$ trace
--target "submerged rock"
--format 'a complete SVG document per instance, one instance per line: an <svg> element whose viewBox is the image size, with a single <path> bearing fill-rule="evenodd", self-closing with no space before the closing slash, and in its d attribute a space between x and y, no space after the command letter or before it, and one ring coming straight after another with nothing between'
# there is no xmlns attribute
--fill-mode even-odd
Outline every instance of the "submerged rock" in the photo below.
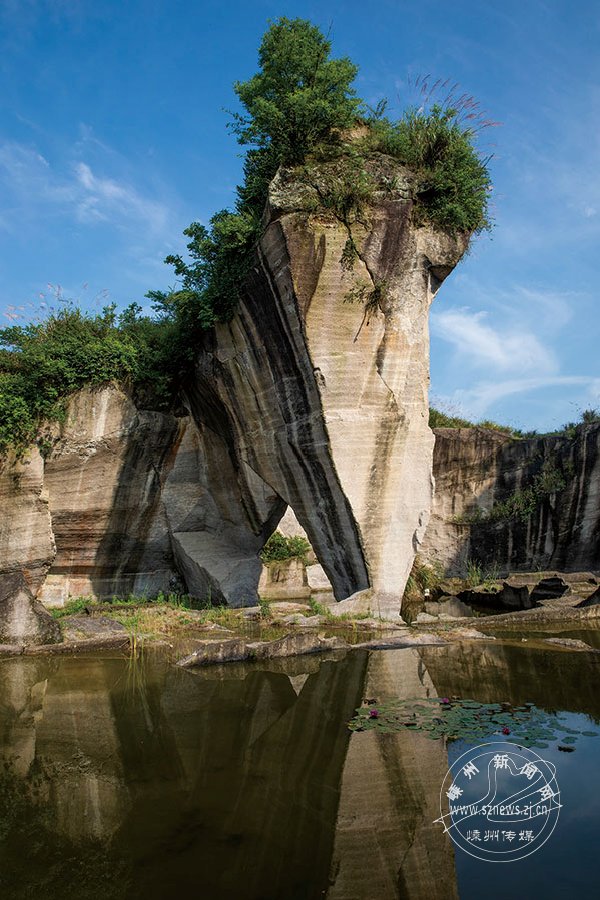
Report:
<svg viewBox="0 0 600 900"><path fill-rule="evenodd" d="M544 643L562 647L571 650L584 651L596 653L600 653L600 650L593 647L582 640L565 638L544 638Z"/></svg>

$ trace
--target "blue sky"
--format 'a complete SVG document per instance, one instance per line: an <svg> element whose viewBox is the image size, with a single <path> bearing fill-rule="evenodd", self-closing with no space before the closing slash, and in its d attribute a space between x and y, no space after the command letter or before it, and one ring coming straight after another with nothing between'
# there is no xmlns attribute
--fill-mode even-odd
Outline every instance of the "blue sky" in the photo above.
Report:
<svg viewBox="0 0 600 900"><path fill-rule="evenodd" d="M445 409L477 418L492 418L524 428L553 429L600 402L597 289L600 240L600 4L591 0L487 0L381 0L377 2L199 2L175 0L2 0L0 7L0 321L38 316L53 299L57 287L91 309L111 300L121 306L174 282L163 256L184 247L181 231L193 220L206 221L217 210L231 204L241 170L240 150L226 129L227 109L236 108L231 83L256 71L256 51L268 21L281 15L306 17L332 33L334 55L348 55L361 67L356 91L371 104L387 95L392 113L414 100L408 80L427 74L459 82L501 126L483 133L480 149L492 156L494 230L475 241L469 254L441 288L432 311L432 399Z"/></svg>

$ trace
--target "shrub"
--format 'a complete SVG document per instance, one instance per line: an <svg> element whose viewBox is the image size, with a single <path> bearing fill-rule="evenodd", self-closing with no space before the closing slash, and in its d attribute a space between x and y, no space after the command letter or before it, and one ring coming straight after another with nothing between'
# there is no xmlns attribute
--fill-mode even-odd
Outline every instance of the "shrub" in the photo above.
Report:
<svg viewBox="0 0 600 900"><path fill-rule="evenodd" d="M63 419L65 397L85 385L98 385L114 380L126 381L139 374L140 353L137 346L128 334L117 326L114 307L106 307L100 315L88 316L77 309L69 308L52 315L42 323L34 323L24 326L13 326L0 330L0 453L11 444L20 448L33 438L42 419Z"/></svg>
<svg viewBox="0 0 600 900"><path fill-rule="evenodd" d="M476 423L466 419L456 416L452 416L441 411L431 407L429 413L429 424L431 428L478 428L497 431L515 437L520 436L521 433L509 426L503 425L491 420L481 420Z"/></svg>
<svg viewBox="0 0 600 900"><path fill-rule="evenodd" d="M280 561L295 558L304 559L311 548L309 542L304 538L300 536L286 536L277 531L270 536L262 550L260 556L263 562L267 563L275 561Z"/></svg>
<svg viewBox="0 0 600 900"><path fill-rule="evenodd" d="M404 163L415 175L414 195L416 219L423 223L428 222L453 233L476 233L491 228L488 205L491 182L486 160L482 159L475 148L476 125L470 124L479 118L477 113L466 111L476 108L476 101L463 95L463 98L449 98L446 104L434 104L429 107L409 108L401 119L394 123L385 118L371 120L367 146L388 154ZM484 122L479 124L484 127L496 123Z"/></svg>
<svg viewBox="0 0 600 900"><path fill-rule="evenodd" d="M430 564L425 563L417 556L414 560L412 568L405 589L404 597L408 600L415 600L422 599L426 589L431 592L436 591L444 577L444 573L442 565L436 561Z"/></svg>

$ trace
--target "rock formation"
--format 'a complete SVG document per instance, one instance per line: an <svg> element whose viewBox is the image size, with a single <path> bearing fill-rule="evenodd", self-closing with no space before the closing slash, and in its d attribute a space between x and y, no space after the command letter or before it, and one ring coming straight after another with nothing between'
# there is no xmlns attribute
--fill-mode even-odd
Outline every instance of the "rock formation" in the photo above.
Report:
<svg viewBox="0 0 600 900"><path fill-rule="evenodd" d="M261 238L234 318L206 335L182 401L190 414L182 417L138 410L117 388L82 392L70 401L67 420L45 462L33 448L21 462L6 461L0 474L0 491L10 499L0 535L0 572L22 568L45 602L62 602L67 595L149 592L180 585L195 595L236 605L255 604L261 567L258 553L289 505L308 535L338 601L359 593L365 604L385 615L398 615L405 582L427 526L431 497L433 436L428 426L429 339L428 312L434 293L465 251L468 238L413 224L408 172L392 159L380 156L368 163L377 188L359 220L351 224L319 206L319 180L332 176L327 170L313 172L313 185L284 170L272 181ZM351 266L345 257L349 239L355 257Z"/></svg>
<svg viewBox="0 0 600 900"><path fill-rule="evenodd" d="M195 419L221 436L238 471L252 530L256 532L275 503L257 521L252 501L256 488L246 480L249 473L293 509L330 581L337 601L370 588L370 605L382 612L398 614L404 585L427 524L431 497L432 434L428 426L428 309L438 286L463 254L468 239L413 225L406 172L396 163L384 157L378 177L389 186L377 193L368 213L369 225L353 225L352 236L358 255L352 272L342 263L350 227L331 214L307 214L318 190L281 172L271 186L266 227L236 315L229 324L216 326L198 356L196 377L190 387L189 404ZM379 302L369 309L362 303L345 302L356 285Z"/></svg>
<svg viewBox="0 0 600 900"><path fill-rule="evenodd" d="M43 606L33 596L22 573L0 576L0 644L14 645L55 643L61 639L60 627Z"/></svg>
<svg viewBox="0 0 600 900"><path fill-rule="evenodd" d="M545 570L572 571L600 571L600 424L580 426L575 437L555 435L516 440L505 434L483 429L435 429L434 472L436 486L431 518L421 553L423 560L439 562L449 575L464 575L468 559L486 566L496 566L500 572ZM494 503L503 503L530 490L536 483L542 485L519 516L489 518ZM538 481L545 471L546 482Z"/></svg>

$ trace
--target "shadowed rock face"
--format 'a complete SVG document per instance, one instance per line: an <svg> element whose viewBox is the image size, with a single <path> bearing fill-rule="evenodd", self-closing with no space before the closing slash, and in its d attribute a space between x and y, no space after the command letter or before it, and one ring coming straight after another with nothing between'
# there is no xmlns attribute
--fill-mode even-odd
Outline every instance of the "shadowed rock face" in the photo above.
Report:
<svg viewBox="0 0 600 900"><path fill-rule="evenodd" d="M575 438L551 436L520 440L482 429L437 429L433 468L436 485L431 518L422 550L423 558L441 562L449 574L464 574L467 560L472 559L485 565L496 564L501 571L531 571L537 569L565 571L600 571L600 424L579 428ZM485 515L496 502L502 502L529 487L545 466L560 475L559 490L541 495L532 512L521 519L457 523L454 519L471 516L477 508Z"/></svg>
<svg viewBox="0 0 600 900"><path fill-rule="evenodd" d="M289 505L307 534L338 600L355 596L384 615L398 615L405 582L427 526L431 499L433 435L428 426L429 345L428 310L436 290L462 256L468 239L413 225L407 172L391 158L379 157L370 164L381 185L359 222L351 226L332 215L306 211L320 206L317 189L281 171L271 185L264 230L234 318L206 335L182 401L191 415L180 417L138 410L118 388L82 392L71 400L66 423L45 465L33 449L29 457L27 502L12 501L9 522L0 535L0 570L31 569L29 581L47 603L62 603L68 594L154 593L184 584L190 594L237 606L255 604L261 567L258 553ZM350 234L358 254L351 268L342 261ZM0 491L10 495L13 468L0 473Z"/></svg>

